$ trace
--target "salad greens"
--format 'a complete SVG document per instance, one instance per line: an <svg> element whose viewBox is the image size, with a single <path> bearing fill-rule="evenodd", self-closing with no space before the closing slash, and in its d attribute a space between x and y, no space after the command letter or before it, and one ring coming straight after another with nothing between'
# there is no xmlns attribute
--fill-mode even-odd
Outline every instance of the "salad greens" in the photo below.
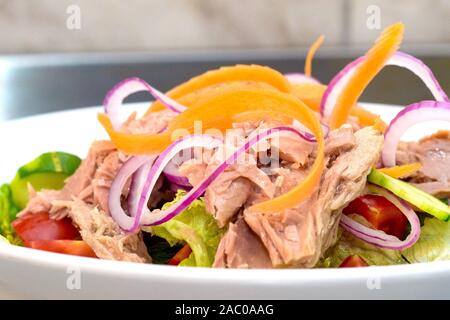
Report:
<svg viewBox="0 0 450 320"><path fill-rule="evenodd" d="M425 218L421 231L421 236L417 242L411 247L402 252L404 257L411 263L427 262L443 260L450 260L450 223L434 218Z"/></svg>
<svg viewBox="0 0 450 320"><path fill-rule="evenodd" d="M179 266L194 266L211 267L214 261L215 254L220 241L225 231L225 229L218 226L214 218L206 209L203 198L196 200L180 214L168 221L160 225L149 228L151 233L166 240L172 246L185 243L189 244L192 252L189 258L182 260ZM185 195L185 191L178 191L175 199L171 202L165 204L162 209L166 209L175 203Z"/></svg>
<svg viewBox="0 0 450 320"><path fill-rule="evenodd" d="M151 236L147 233L144 233L144 240L148 251L152 258L152 262L156 264L167 264L172 257L182 248L182 244L176 244L172 246L164 239L156 236Z"/></svg>
<svg viewBox="0 0 450 320"><path fill-rule="evenodd" d="M28 184L31 184L35 190L46 189L60 189L64 186L64 181L68 176L72 175L81 163L81 159L74 155L62 152L48 152L41 155L25 165L19 168L14 178L10 184L3 184L0 188L0 234L12 244L21 244L21 240L16 234L11 224L16 217L17 213L27 205L28 201Z"/></svg>
<svg viewBox="0 0 450 320"><path fill-rule="evenodd" d="M337 243L326 252L323 258L316 267L327 268L336 268L342 263L345 258L352 255L358 255L364 259L369 265L385 265L404 264L408 262L403 259L400 251L384 249L377 247L359 239L344 231L340 231L339 239Z"/></svg>
<svg viewBox="0 0 450 320"><path fill-rule="evenodd" d="M0 188L0 232L7 241L13 244L20 244L21 242L19 238L16 234L11 224L14 219L19 211L18 207L13 203L12 199L12 195L10 185L4 183Z"/></svg>

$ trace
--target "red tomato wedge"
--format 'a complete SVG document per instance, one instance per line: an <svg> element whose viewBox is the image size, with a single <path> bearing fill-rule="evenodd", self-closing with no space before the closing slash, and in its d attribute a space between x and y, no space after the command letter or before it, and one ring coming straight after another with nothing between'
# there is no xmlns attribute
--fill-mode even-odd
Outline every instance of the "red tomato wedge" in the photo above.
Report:
<svg viewBox="0 0 450 320"><path fill-rule="evenodd" d="M369 266L363 258L358 255L351 255L344 259L342 263L339 266L339 268L358 267L365 267Z"/></svg>
<svg viewBox="0 0 450 320"><path fill-rule="evenodd" d="M78 230L73 225L69 218L65 218L58 220L50 219L49 214L47 213L38 213L34 214L30 213L16 219L12 223L13 228L14 228L19 236L23 241L46 240L73 240L79 238L80 235Z"/></svg>
<svg viewBox="0 0 450 320"><path fill-rule="evenodd" d="M171 265L179 265L181 261L187 258L188 258L192 251L189 245L187 244L186 244L169 260L168 264Z"/></svg>
<svg viewBox="0 0 450 320"><path fill-rule="evenodd" d="M404 238L408 222L406 216L394 205L384 197L376 195L364 195L352 201L342 212L347 215L352 214L358 214L365 218L371 225L375 229L384 231L386 233L398 237L400 240Z"/></svg>
<svg viewBox="0 0 450 320"><path fill-rule="evenodd" d="M72 255L97 258L94 252L91 248L85 241L79 240L35 240L33 241L25 241L23 246L30 248L47 251Z"/></svg>

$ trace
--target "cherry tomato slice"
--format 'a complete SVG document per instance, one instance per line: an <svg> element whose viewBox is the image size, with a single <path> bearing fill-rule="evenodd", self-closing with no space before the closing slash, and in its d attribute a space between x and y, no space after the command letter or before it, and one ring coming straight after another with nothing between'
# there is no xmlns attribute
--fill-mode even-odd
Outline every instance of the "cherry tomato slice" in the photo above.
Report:
<svg viewBox="0 0 450 320"><path fill-rule="evenodd" d="M358 267L365 267L369 266L363 258L362 258L358 255L350 255L342 261L342 262L339 266L339 268Z"/></svg>
<svg viewBox="0 0 450 320"><path fill-rule="evenodd" d="M189 245L187 244L186 244L169 260L168 264L171 265L179 265L180 262L185 259L188 258L192 251Z"/></svg>
<svg viewBox="0 0 450 320"><path fill-rule="evenodd" d="M94 252L88 244L84 241L80 240L35 240L33 241L25 241L23 246L30 248L47 251L66 254L80 256L97 258Z"/></svg>
<svg viewBox="0 0 450 320"><path fill-rule="evenodd" d="M23 241L42 240L73 240L80 237L79 231L74 226L69 218L64 218L59 220L51 219L48 213L29 213L18 218L12 222L12 226Z"/></svg>
<svg viewBox="0 0 450 320"><path fill-rule="evenodd" d="M352 214L358 214L365 218L371 225L375 229L384 231L386 233L398 237L400 240L404 238L408 221L405 215L394 205L384 197L376 195L364 195L352 201L342 212L347 215Z"/></svg>

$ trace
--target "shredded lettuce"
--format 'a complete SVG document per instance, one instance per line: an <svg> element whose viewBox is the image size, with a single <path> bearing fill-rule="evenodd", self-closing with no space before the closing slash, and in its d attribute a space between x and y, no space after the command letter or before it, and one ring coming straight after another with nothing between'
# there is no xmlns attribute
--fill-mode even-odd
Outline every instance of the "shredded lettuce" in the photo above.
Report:
<svg viewBox="0 0 450 320"><path fill-rule="evenodd" d="M11 224L16 217L19 210L14 204L12 200L12 195L10 186L7 184L3 184L0 188L0 232L3 237L9 242L13 244L21 244L20 238L16 234Z"/></svg>
<svg viewBox="0 0 450 320"><path fill-rule="evenodd" d="M403 256L411 263L427 262L443 260L450 260L450 222L442 221L436 218L425 218L424 223L421 229L421 235L418 241L411 247L402 252Z"/></svg>
<svg viewBox="0 0 450 320"><path fill-rule="evenodd" d="M323 258L316 267L323 268L334 268L339 266L345 258L351 255L359 255L370 265L386 265L403 264L408 263L403 258L400 252L398 251L383 249L367 243L359 239L344 231L341 231L338 242L326 252Z"/></svg>
<svg viewBox="0 0 450 320"><path fill-rule="evenodd" d="M164 239L172 246L179 244L187 243L192 250L191 255L180 263L181 266L189 266L208 267L212 266L219 242L225 232L225 228L219 228L214 218L206 209L203 198L194 201L189 207L172 219L158 226L151 227L150 231L153 235ZM183 191L178 191L175 199L171 202L165 204L162 209L166 209L181 199L186 193Z"/></svg>

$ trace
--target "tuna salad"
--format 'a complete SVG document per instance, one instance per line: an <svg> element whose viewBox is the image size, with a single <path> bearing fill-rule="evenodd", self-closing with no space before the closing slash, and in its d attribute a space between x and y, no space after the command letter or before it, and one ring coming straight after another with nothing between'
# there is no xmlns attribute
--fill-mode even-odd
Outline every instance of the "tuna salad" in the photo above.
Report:
<svg viewBox="0 0 450 320"><path fill-rule="evenodd" d="M398 50L403 36L403 24L397 23L385 29L367 53L350 63L326 85L311 76L311 59L324 40L321 36L312 46L306 59L305 72L283 74L267 66L241 65L224 67L196 76L163 94L140 78L125 79L107 92L98 121L108 135L109 140L93 141L85 158L63 152L46 152L19 168L13 180L0 186L0 231L5 242L34 249L100 259L179 266L223 268L314 268L359 267L427 262L450 259L450 172L450 133L443 128L417 141L401 140L407 130L415 124L435 120L450 121L450 101L430 69L420 60ZM429 88L434 100L422 101L403 107L391 121L386 122L377 114L358 105L358 99L374 77L387 65L400 66L413 72ZM155 99L143 116L133 113L123 120L119 115L126 97L140 91L148 91Z"/></svg>

